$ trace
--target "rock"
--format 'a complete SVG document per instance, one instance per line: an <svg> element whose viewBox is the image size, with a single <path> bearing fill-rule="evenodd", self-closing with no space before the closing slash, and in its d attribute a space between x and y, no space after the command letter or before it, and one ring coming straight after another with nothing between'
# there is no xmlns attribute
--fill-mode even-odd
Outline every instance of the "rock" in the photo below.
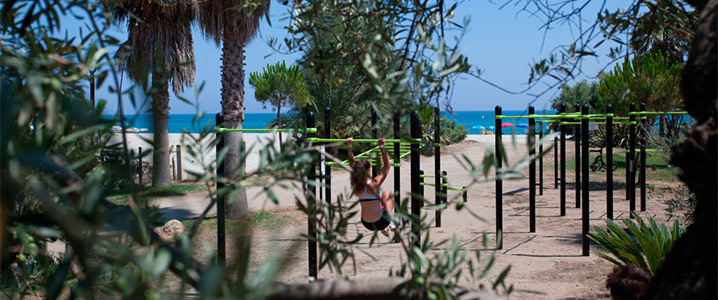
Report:
<svg viewBox="0 0 718 300"><path fill-rule="evenodd" d="M179 220L173 219L166 222L157 232L163 240L168 241L173 241L176 235L178 235L184 232L184 226Z"/></svg>

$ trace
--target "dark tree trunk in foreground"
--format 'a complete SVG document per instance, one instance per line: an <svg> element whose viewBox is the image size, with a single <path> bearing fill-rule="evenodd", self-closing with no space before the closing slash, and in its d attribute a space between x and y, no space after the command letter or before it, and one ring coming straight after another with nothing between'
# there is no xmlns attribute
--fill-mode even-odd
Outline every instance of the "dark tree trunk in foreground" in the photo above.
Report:
<svg viewBox="0 0 718 300"><path fill-rule="evenodd" d="M718 299L716 277L718 246L717 204L718 200L718 103L717 98L718 80L716 74L718 70L718 51L716 34L718 26L718 0L703 1L695 0L690 2L698 8L703 8L690 52L688 61L683 71L681 89L687 110L697 122L696 127L686 133L686 142L673 150L672 163L682 170L681 179L695 195L697 201L694 216L694 223L688 227L684 235L677 241L653 280L644 299Z"/></svg>
<svg viewBox="0 0 718 300"><path fill-rule="evenodd" d="M154 127L153 142L153 156L152 187L168 187L171 183L171 179L169 157L169 137L168 133L169 105L170 96L169 95L169 83L164 74L159 72L152 74L153 87L159 87L152 96L152 110Z"/></svg>

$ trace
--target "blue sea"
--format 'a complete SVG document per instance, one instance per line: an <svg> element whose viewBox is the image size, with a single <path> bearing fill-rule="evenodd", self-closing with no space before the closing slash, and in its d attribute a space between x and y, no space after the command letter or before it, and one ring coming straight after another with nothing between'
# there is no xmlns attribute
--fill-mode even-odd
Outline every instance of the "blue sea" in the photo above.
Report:
<svg viewBox="0 0 718 300"><path fill-rule="evenodd" d="M442 115L457 121L460 124L464 124L465 128L469 130L469 134L482 134L482 129L486 131L495 132L494 110L488 111L456 111L452 114L442 113ZM192 119L196 116L192 114L171 114L169 121L169 133L181 133L184 128L191 132L199 132L209 122L210 126L214 126L215 114L208 114L203 117L193 125ZM264 129L272 119L276 117L276 113L246 113L243 128L252 129ZM142 129L147 129L140 131L146 133L153 133L152 118L151 114L136 115L128 116L127 126ZM526 134L528 124L526 119L519 119L517 120L502 120L502 123L510 123L512 126L502 128L502 134L510 134L515 130L516 134ZM527 115L526 111L514 110L516 111L504 111L503 115ZM112 118L111 114L105 117ZM555 113L552 111L546 113Z"/></svg>

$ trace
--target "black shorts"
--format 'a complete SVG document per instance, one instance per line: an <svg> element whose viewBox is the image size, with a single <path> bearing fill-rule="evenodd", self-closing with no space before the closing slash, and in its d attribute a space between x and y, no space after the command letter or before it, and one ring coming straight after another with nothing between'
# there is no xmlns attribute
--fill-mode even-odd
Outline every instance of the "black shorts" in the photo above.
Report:
<svg viewBox="0 0 718 300"><path fill-rule="evenodd" d="M362 219L361 220L362 223L367 229L375 231L382 230L388 227L390 223L391 220L386 210L383 210L383 214L382 214L381 218L376 221L371 223L367 222Z"/></svg>

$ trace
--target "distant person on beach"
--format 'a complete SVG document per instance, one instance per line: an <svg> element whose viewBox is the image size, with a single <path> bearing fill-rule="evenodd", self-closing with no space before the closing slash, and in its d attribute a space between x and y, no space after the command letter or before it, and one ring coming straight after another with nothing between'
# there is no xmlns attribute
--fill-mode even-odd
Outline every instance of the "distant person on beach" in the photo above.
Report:
<svg viewBox="0 0 718 300"><path fill-rule="evenodd" d="M383 166L379 174L374 179L370 178L371 170L371 164L365 159L355 162L352 150L353 142L353 138L347 138L348 155L350 166L353 170L350 177L350 181L356 195L359 199L361 207L361 222L369 230L379 231L387 237L390 231L396 228L395 224L391 221L391 215L394 209L394 203L391 192L387 190L382 192L381 186L388 174L390 167L388 154L385 148L385 139L381 137L378 141L379 147L381 151Z"/></svg>

